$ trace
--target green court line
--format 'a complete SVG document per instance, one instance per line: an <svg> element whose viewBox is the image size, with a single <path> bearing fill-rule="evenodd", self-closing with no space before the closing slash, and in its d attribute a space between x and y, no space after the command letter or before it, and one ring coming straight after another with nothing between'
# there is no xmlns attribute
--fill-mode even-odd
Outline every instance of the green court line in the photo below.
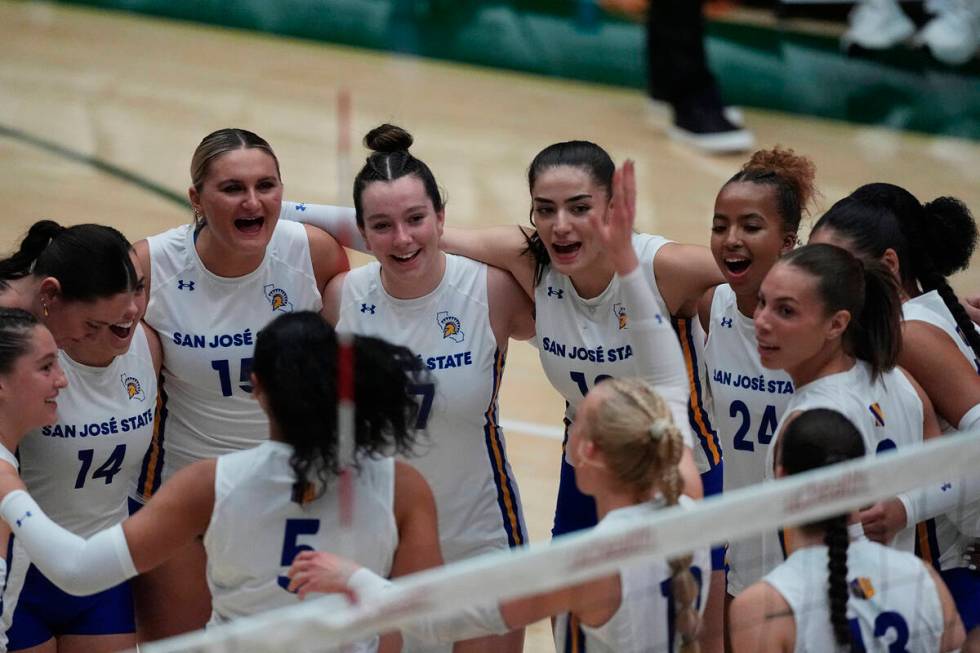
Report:
<svg viewBox="0 0 980 653"><path fill-rule="evenodd" d="M175 192L140 175L95 157L87 155L51 141L46 140L19 129L0 124L0 137L9 138L50 153L64 159L86 165L148 192L185 209L190 207L187 197Z"/></svg>

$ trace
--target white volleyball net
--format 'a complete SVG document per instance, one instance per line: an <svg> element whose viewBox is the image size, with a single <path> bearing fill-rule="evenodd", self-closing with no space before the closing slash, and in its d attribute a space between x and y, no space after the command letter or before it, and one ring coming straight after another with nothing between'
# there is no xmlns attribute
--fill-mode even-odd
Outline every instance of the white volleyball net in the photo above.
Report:
<svg viewBox="0 0 980 653"><path fill-rule="evenodd" d="M625 565L646 559L675 557L699 548L845 513L912 489L937 484L945 485L980 470L980 432L947 435L922 445L884 455L868 457L705 499L692 507L658 510L647 519L605 531L573 534L518 550L494 553L399 579L390 590L346 609L326 609L318 599L141 647L145 653L265 653L269 651L344 650L344 646L424 620L455 616L462 611L494 605L506 600L534 595L609 575Z"/></svg>

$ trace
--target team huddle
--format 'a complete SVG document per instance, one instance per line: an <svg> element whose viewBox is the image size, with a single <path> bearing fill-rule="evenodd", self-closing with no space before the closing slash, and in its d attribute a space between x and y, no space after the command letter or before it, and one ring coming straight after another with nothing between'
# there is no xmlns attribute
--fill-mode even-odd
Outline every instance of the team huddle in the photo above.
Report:
<svg viewBox="0 0 980 653"><path fill-rule="evenodd" d="M353 209L284 202L278 160L266 140L243 129L222 129L205 137L191 160L193 222L133 244L111 226L38 221L0 269L0 530L6 537L0 651L114 651L295 603L313 592L345 606L349 596L385 592L397 576L528 543L520 493L508 461L497 403L510 339L533 341L546 377L566 401L564 451L552 534L616 527L662 508L980 426L980 335L945 278L968 265L978 232L967 206L948 196L923 204L903 187L868 183L834 204L813 226L806 246L796 236L815 192L813 163L789 149L757 151L717 193L708 249L634 231L636 183L631 161L617 168L603 148L584 140L553 144L530 163L531 225L461 230L446 226L444 201L432 170L410 153L411 135L386 124L365 135L371 153L353 183ZM557 651L980 651L980 576L971 557L980 534L980 479L966 478L909 492L847 515L620 568L615 575L436 621L424 621L356 645L360 651L522 651L525 625L552 616ZM353 359L351 444L338 404ZM377 261L351 270L342 245L371 252Z"/></svg>

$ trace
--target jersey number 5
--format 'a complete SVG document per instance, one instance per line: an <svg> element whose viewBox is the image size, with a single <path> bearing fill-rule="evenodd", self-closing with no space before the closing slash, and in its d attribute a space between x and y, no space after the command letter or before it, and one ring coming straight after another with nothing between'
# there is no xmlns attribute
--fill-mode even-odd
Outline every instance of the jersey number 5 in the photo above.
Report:
<svg viewBox="0 0 980 653"><path fill-rule="evenodd" d="M294 559L300 552L314 550L312 546L297 543L301 535L314 535L318 533L320 525L320 519L286 519L283 544L280 566L290 567ZM288 589L290 581L289 576L280 575L277 579L278 584L284 589Z"/></svg>

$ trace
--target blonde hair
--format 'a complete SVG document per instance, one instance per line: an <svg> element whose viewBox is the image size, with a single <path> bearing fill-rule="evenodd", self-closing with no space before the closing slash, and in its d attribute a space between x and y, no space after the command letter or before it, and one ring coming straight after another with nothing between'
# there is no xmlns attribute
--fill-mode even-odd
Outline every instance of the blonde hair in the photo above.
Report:
<svg viewBox="0 0 980 653"><path fill-rule="evenodd" d="M640 492L649 493L658 488L669 506L677 504L684 484L677 466L684 451L684 442L680 431L674 422L666 402L645 382L639 379L608 379L601 384L603 399L589 419L589 437L602 453L607 466L620 482ZM682 640L681 653L696 653L700 650L697 637L701 619L695 605L700 590L690 569L693 557L689 554L668 561L672 572L671 584L676 609L675 627Z"/></svg>

